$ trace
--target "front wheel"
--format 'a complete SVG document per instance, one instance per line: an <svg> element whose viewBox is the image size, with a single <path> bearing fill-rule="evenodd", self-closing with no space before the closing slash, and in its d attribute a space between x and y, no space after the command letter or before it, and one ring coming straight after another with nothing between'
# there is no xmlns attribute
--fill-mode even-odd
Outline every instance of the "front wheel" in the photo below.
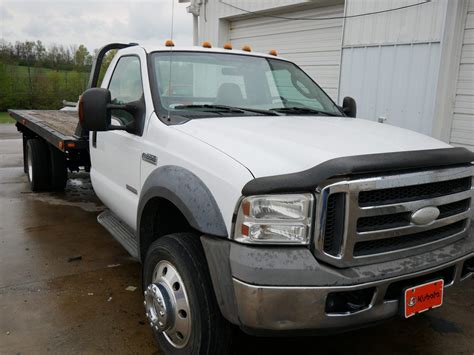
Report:
<svg viewBox="0 0 474 355"><path fill-rule="evenodd" d="M228 353L231 337L231 326L222 316L218 307L213 290L206 259L198 236L190 233L178 233L161 237L150 246L143 267L143 283L146 314L160 348L167 354L223 354Z"/></svg>

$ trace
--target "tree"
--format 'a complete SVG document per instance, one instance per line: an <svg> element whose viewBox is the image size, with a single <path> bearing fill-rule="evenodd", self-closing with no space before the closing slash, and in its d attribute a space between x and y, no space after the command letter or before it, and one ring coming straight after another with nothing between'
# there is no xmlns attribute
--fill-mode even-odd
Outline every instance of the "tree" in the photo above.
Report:
<svg viewBox="0 0 474 355"><path fill-rule="evenodd" d="M89 52L85 46L81 44L77 49L75 52L74 57L74 62L76 66L79 70L83 70L87 63L87 59L89 55Z"/></svg>

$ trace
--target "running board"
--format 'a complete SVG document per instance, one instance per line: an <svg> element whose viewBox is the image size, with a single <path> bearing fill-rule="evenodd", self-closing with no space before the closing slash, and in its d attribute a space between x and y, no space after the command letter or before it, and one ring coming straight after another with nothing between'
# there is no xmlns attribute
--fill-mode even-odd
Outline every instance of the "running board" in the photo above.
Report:
<svg viewBox="0 0 474 355"><path fill-rule="evenodd" d="M129 227L114 214L110 210L106 210L97 216L97 221L128 251L131 256L138 259L138 245L133 230Z"/></svg>

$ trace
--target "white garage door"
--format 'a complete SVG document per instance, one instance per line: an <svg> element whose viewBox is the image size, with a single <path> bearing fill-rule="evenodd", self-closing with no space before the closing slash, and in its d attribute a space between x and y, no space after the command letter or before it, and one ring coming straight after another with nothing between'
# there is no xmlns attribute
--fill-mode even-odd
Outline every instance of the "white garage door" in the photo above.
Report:
<svg viewBox="0 0 474 355"><path fill-rule="evenodd" d="M266 17L255 17L233 20L230 25L230 39L235 49L247 44L255 51L266 53L272 49L278 50L279 55L293 61L305 70L333 99L337 100L342 33L342 19L315 21L304 21L290 20ZM290 18L313 17L332 17L343 16L343 5L315 8L289 12L283 11L273 14Z"/></svg>
<svg viewBox="0 0 474 355"><path fill-rule="evenodd" d="M474 151L474 0L470 0L468 10L464 33L462 52L457 84L454 112L451 133L451 144L459 146L464 146Z"/></svg>

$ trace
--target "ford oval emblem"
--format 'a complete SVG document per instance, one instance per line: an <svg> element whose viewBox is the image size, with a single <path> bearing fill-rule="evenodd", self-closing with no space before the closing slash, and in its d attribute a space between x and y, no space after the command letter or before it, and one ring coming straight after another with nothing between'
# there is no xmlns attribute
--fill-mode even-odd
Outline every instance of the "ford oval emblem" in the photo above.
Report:
<svg viewBox="0 0 474 355"><path fill-rule="evenodd" d="M426 225L431 223L435 221L439 216L440 212L438 208L437 207L429 206L431 207L426 207L419 209L411 214L411 219L410 217L411 222L417 225Z"/></svg>

